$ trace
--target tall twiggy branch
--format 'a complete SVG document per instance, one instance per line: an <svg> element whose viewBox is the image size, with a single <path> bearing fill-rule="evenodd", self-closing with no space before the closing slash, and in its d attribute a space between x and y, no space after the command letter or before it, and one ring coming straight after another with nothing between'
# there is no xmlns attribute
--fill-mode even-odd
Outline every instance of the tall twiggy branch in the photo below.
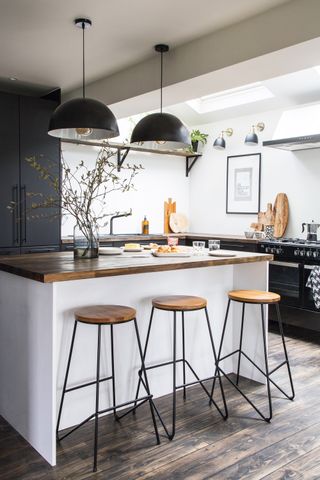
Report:
<svg viewBox="0 0 320 480"><path fill-rule="evenodd" d="M31 157L26 159L30 166L38 172L40 178L47 182L54 193L48 196L35 192L28 192L28 197L32 198L29 218L42 218L46 216L51 219L61 213L72 216L88 242L92 241L93 230L97 226L106 226L108 217L114 214L108 203L108 198L112 192L126 192L134 188L133 180L143 167L139 165L124 164L120 175L117 171L117 165L111 161L116 152L107 147L103 147L99 152L92 169L82 160L72 167L62 156L61 161L62 172L61 181L53 172L53 165L47 164L39 157ZM48 209L48 214L38 213L32 215L32 211ZM15 206L12 201L7 208L14 210ZM58 213L53 212L56 208Z"/></svg>

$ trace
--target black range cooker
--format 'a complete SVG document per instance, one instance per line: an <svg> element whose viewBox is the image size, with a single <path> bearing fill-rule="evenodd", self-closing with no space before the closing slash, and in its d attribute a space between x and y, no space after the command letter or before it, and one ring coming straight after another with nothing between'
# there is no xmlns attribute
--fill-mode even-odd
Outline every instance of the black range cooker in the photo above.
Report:
<svg viewBox="0 0 320 480"><path fill-rule="evenodd" d="M270 262L269 277L269 290L281 294L281 307L285 323L313 330L320 331L320 311L315 307L312 295L311 289L305 286L313 266L320 265L320 241L309 241L297 238L284 238L280 240L264 240L258 244L258 250L262 253L272 253L274 256L274 261ZM273 309L270 309L270 319L274 321L273 314Z"/></svg>

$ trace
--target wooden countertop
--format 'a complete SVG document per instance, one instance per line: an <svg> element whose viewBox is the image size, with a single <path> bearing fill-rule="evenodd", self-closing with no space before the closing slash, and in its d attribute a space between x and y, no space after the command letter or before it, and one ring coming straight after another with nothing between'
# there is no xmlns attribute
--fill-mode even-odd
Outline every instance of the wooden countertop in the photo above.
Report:
<svg viewBox="0 0 320 480"><path fill-rule="evenodd" d="M44 283L48 283L73 280L142 273L214 266L230 265L273 260L273 255L261 254L246 252L233 252L237 256L220 258L207 255L201 256L166 258L153 257L151 254L146 257L129 257L124 254L116 256L100 256L99 258L90 260L78 260L74 261L72 252L54 252L56 253L19 255L15 256L0 257L0 270L23 277Z"/></svg>
<svg viewBox="0 0 320 480"><path fill-rule="evenodd" d="M154 242L157 240L161 240L165 239L170 236L178 237L182 239L216 239L233 241L251 243L257 244L260 241L256 239L248 239L243 235L211 234L213 233L191 233L186 233L172 234L151 234L147 235L137 234L125 234L103 235L100 236L100 243L136 241L141 242ZM68 244L73 243L73 237L62 237L62 244Z"/></svg>

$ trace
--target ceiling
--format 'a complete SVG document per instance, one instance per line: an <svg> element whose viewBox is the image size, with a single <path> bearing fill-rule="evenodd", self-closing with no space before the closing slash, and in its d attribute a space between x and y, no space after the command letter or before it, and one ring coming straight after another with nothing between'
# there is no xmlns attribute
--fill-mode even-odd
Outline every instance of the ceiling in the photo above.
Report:
<svg viewBox="0 0 320 480"><path fill-rule="evenodd" d="M81 31L72 25L75 17L89 17L93 22L93 27L86 32L86 69L88 82L104 77L144 60L153 55L152 46L160 42L168 43L172 48L273 8L291 0L229 0L223 4L220 0L163 0L159 1L145 0L90 0L31 0L0 0L1 13L0 20L0 44L2 48L0 67L0 88L19 89L37 89L47 91L55 87L61 87L65 92L78 87L81 82ZM16 77L17 81L9 81L8 77Z"/></svg>

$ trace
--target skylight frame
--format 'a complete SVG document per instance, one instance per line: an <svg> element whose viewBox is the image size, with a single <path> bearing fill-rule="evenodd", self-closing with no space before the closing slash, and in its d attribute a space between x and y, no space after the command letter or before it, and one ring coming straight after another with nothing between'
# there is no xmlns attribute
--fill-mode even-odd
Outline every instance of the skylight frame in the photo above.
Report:
<svg viewBox="0 0 320 480"><path fill-rule="evenodd" d="M230 108L268 99L273 98L274 94L264 85L260 82L253 83L223 91L187 101L186 104L188 105L199 114L209 113Z"/></svg>

